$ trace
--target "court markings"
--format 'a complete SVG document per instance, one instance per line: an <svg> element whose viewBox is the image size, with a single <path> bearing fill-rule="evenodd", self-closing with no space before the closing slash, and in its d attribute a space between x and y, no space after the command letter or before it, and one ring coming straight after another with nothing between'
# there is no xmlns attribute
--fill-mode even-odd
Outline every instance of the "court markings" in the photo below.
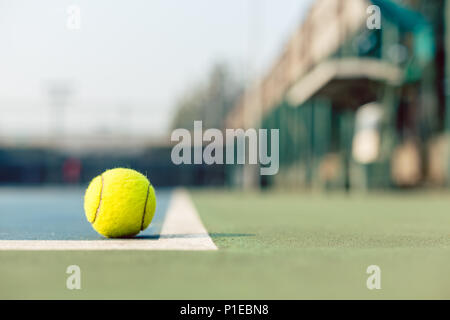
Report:
<svg viewBox="0 0 450 320"><path fill-rule="evenodd" d="M131 239L86 240L0 240L0 250L216 250L218 249L207 232L187 192L182 189L176 189L173 193L160 234L138 237Z"/></svg>

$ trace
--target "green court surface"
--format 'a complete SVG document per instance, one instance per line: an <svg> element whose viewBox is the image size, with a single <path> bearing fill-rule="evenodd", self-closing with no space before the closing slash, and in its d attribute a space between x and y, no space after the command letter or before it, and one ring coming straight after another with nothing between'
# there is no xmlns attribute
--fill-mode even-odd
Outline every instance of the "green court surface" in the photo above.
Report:
<svg viewBox="0 0 450 320"><path fill-rule="evenodd" d="M206 252L184 251L89 251L61 252L39 251L32 252L10 251L0 252L0 298L79 299L83 298L166 299L381 299L401 298L450 299L450 193L400 193L361 195L298 193L256 193L194 190L191 194L206 228L220 250ZM82 289L70 291L66 287L66 267L73 264L79 265L81 269ZM368 290L366 286L366 267L377 264L381 269L381 290Z"/></svg>

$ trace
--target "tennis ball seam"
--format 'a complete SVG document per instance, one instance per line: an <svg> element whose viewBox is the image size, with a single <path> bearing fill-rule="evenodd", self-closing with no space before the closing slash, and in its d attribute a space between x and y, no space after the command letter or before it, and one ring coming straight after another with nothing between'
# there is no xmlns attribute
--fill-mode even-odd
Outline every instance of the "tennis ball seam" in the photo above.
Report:
<svg viewBox="0 0 450 320"><path fill-rule="evenodd" d="M103 191L104 181L103 174L99 177L101 177L101 183L100 194L99 201L95 214L93 221L92 220L91 224L94 224L99 213L102 202Z"/></svg>
<svg viewBox="0 0 450 320"><path fill-rule="evenodd" d="M147 189L146 199L144 204L144 208L142 218L140 229L142 231L143 229L145 218L147 204L149 195L150 187L151 184L149 182Z"/></svg>

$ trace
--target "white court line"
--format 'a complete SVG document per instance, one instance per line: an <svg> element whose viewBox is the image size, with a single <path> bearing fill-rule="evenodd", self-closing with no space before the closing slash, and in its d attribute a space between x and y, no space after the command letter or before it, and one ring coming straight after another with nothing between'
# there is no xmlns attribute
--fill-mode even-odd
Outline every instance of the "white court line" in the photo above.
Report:
<svg viewBox="0 0 450 320"><path fill-rule="evenodd" d="M173 193L161 232L159 239L118 239L96 240L0 240L0 250L216 250L218 249L207 232L187 192L181 189L177 189Z"/></svg>

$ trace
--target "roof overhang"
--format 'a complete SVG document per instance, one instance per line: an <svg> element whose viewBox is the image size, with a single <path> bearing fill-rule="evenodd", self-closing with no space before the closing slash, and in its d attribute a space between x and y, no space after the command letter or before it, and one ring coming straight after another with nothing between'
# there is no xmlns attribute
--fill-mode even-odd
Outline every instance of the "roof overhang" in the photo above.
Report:
<svg viewBox="0 0 450 320"><path fill-rule="evenodd" d="M373 90L381 84L385 84L393 86L397 86L401 84L403 79L403 72L401 68L381 60L372 58L344 58L340 59L333 59L322 62L294 84L288 91L286 97L290 105L295 106L299 106L315 95L321 94L333 97L352 98L347 95L353 95L357 101L359 95L363 95L371 96ZM356 103L362 103L371 97L366 98L362 97L362 101Z"/></svg>

